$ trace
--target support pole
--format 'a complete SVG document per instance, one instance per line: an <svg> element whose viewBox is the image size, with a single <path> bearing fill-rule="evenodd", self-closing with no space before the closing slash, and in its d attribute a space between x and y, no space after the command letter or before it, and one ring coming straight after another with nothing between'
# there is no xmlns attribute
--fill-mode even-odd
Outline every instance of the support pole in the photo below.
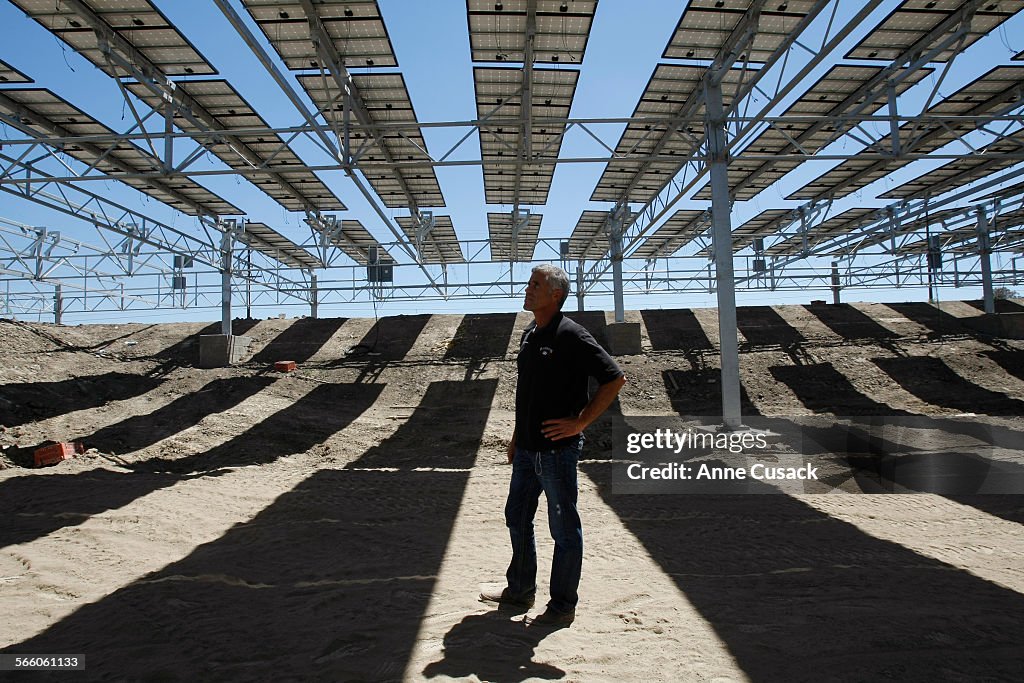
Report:
<svg viewBox="0 0 1024 683"><path fill-rule="evenodd" d="M584 283L584 261L580 260L577 265L576 278L577 281L576 286L577 312L584 312L584 300L585 296Z"/></svg>
<svg viewBox="0 0 1024 683"><path fill-rule="evenodd" d="M232 271L232 255L235 226L235 219L230 219L225 222L225 228L221 240L222 310L221 330L222 334L230 337L232 333L232 314L231 303L232 293L231 289Z"/></svg>
<svg viewBox="0 0 1024 683"><path fill-rule="evenodd" d="M722 418L726 429L739 429L742 423L740 393L737 327L734 270L732 246L727 150L725 133L726 129L721 84L716 72L712 71L706 83L706 96L708 120L708 150L711 161L712 225L714 256L716 272L721 364Z"/></svg>
<svg viewBox="0 0 1024 683"><path fill-rule="evenodd" d="M978 208L977 238L978 249L982 278L984 310L988 314L995 313L994 294L991 269L991 251L989 239L989 227L985 208Z"/></svg>
<svg viewBox="0 0 1024 683"><path fill-rule="evenodd" d="M833 297L833 303L837 305L841 303L840 296L841 287L840 284L840 278L838 262L833 261L831 264L831 285Z"/></svg>
<svg viewBox="0 0 1024 683"><path fill-rule="evenodd" d="M62 325L62 311L63 307L62 288L60 284L55 285L54 302L54 321L55 325Z"/></svg>
<svg viewBox="0 0 1024 683"><path fill-rule="evenodd" d="M623 222L622 218L623 208L613 210L609 215L608 228L609 251L612 264L613 274L614 318L616 323L624 322L623 278L622 273L622 226Z"/></svg>
<svg viewBox="0 0 1024 683"><path fill-rule="evenodd" d="M318 293L317 274L310 274L310 317L314 319L318 319Z"/></svg>

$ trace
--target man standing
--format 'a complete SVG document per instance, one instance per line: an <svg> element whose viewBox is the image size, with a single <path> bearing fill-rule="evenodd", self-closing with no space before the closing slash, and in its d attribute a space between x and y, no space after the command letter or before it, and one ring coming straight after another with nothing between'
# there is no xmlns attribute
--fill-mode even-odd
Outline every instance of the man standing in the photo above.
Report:
<svg viewBox="0 0 1024 683"><path fill-rule="evenodd" d="M583 430L609 407L627 380L617 364L583 327L562 315L561 308L569 293L568 274L552 264L534 267L525 294L524 309L534 313L534 321L523 334L517 360L516 425L507 453L513 470L504 514L511 538L512 558L506 574L508 585L501 593L481 595L481 599L526 610L535 603L537 563L533 522L541 490L547 498L549 529L555 544L550 579L550 600L545 611L531 623L551 626L568 625L574 621L582 566L582 529L577 507L577 465L583 442ZM593 376L600 386L592 398L588 394L588 378Z"/></svg>

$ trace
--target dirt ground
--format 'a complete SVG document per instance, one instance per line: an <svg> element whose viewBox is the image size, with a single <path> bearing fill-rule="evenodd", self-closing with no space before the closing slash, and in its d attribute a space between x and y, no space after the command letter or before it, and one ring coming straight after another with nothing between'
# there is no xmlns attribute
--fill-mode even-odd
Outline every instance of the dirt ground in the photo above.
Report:
<svg viewBox="0 0 1024 683"><path fill-rule="evenodd" d="M220 331L216 324L131 324L66 327L0 320L0 654L83 654L82 680L874 681L1019 680L1024 667L1024 495L619 495L612 490L610 472L616 457L607 416L591 427L579 470L586 550L578 618L571 628L544 632L476 600L481 587L501 587L509 553L502 511L509 473L503 450L512 429L516 348L528 313L236 321L235 332L253 338L242 363L218 370L198 368L198 335ZM1024 342L981 334L971 323L981 314L977 302L947 302L939 308L921 303L739 308L743 413L771 417L814 415L975 416L1001 442L1004 467L1024 469ZM720 414L718 331L715 310L627 311L627 321L640 322L644 353L618 358L629 380L610 414L662 416ZM76 440L89 450L54 467L32 468L32 452L49 441ZM551 554L543 505L537 519L542 596ZM609 313L569 313L603 341ZM277 360L296 360L297 372L273 372ZM1004 301L1002 311L1023 312L1021 301Z"/></svg>

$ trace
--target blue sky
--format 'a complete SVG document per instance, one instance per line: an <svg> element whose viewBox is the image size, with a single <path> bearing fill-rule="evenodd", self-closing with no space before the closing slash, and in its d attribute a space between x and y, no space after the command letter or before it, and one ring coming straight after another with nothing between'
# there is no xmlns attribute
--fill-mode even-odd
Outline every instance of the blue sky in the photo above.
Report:
<svg viewBox="0 0 1024 683"><path fill-rule="evenodd" d="M462 0L378 0L419 121L462 121L476 117L465 4ZM575 117L620 117L630 115L656 64L678 21L685 3L662 0L634 1L600 0L571 113ZM122 130L132 122L113 81L7 2L0 0L0 58L113 128ZM294 126L302 120L213 4L189 0L156 0L157 5L272 126ZM583 210L609 208L588 199L603 170L603 164L565 164L558 167L544 213L541 238L567 238ZM436 213L451 215L460 239L486 239L486 213L511 208L485 205L480 167L468 166L436 170L448 205ZM956 59L942 90L948 94L998 63L1006 63L1024 48L1024 19L1019 15ZM201 182L246 210L250 219L264 222L297 242L309 241L309 232L298 214L291 214L243 180L218 176ZM4 195L0 197L0 216L33 225L47 225L89 243L98 243L92 228ZM809 170L799 170L751 201L737 203L732 214L734 227L767 208L793 208L801 203L782 198L809 178ZM339 170L319 174L350 208L342 217L359 219L383 242L391 235ZM381 312L516 310L515 301L454 301L446 303L385 303L377 308ZM178 227L194 226L195 221L110 182L89 184ZM627 308L715 305L713 294L627 297ZM824 292L740 293L739 303L805 302L826 296ZM424 130L429 149L438 156L466 133L466 129L434 129ZM835 212L851 206L884 206L887 202L873 198L895 182L879 183L840 202ZM598 155L598 147L578 130L566 137L562 155ZM920 300L922 291L850 293L849 300ZM931 79L901 100L901 110L906 114L921 106ZM328 163L324 155L306 142L294 146L308 164ZM214 319L220 313L211 310L162 313L159 318ZM622 124L607 124L594 129L611 147L617 142ZM369 307L322 306L321 315L365 314ZM864 25L875 25L898 3L889 0ZM894 176L897 180L919 174L929 166L925 160ZM810 75L794 94L804 91L827 69L827 63ZM979 295L974 290L945 291L943 297L967 298ZM593 297L587 307L611 308L610 297ZM834 54L843 55L865 32L860 29ZM464 155L478 155L476 134L465 142ZM705 202L683 200L675 208L706 208ZM842 3L839 16L854 11L859 3ZM302 306L279 309L293 315L307 312ZM528 277L528 267L516 268L517 280ZM21 136L0 126L0 137ZM248 19L239 2L235 8ZM258 314L277 314L276 308ZM141 310L130 317L143 318Z"/></svg>

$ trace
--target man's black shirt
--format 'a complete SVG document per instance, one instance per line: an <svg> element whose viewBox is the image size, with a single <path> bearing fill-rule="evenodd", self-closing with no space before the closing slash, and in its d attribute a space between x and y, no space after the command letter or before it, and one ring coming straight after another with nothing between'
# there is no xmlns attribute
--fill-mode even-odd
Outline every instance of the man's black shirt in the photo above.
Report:
<svg viewBox="0 0 1024 683"><path fill-rule="evenodd" d="M544 421L557 418L576 417L589 402L588 377L594 377L600 385L624 375L622 370L586 329L558 312L543 328L538 329L534 322L524 331L517 360L518 374L516 397L516 445L527 450L541 451L559 448L578 437L552 441L542 435L541 426Z"/></svg>

